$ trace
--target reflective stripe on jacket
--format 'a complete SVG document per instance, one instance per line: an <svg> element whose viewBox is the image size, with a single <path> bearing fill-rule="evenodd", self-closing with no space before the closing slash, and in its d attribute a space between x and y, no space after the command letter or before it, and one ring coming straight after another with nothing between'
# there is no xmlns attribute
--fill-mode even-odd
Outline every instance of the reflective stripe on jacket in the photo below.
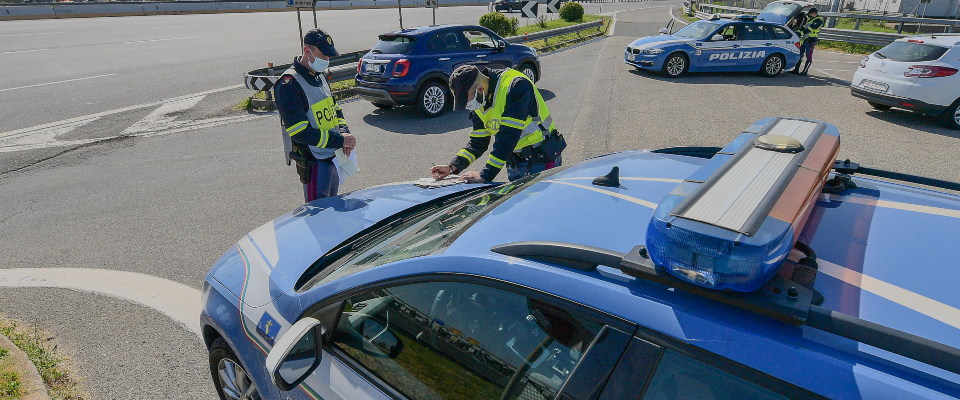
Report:
<svg viewBox="0 0 960 400"><path fill-rule="evenodd" d="M507 126L521 130L521 136L513 152L520 152L524 147L536 145L542 142L547 135L555 128L549 110L536 87L530 79L521 72L511 69L505 69L501 75L494 93L492 106L485 110L476 110L476 114L481 120L487 133L491 136L495 136L502 126ZM513 118L502 117L507 97L511 84L516 79L527 79L533 86L538 106L539 117L528 116L524 121ZM501 168L504 161L497 159L497 165ZM478 136L484 133L475 131L471 136ZM539 126L546 128L548 132L543 132Z"/></svg>

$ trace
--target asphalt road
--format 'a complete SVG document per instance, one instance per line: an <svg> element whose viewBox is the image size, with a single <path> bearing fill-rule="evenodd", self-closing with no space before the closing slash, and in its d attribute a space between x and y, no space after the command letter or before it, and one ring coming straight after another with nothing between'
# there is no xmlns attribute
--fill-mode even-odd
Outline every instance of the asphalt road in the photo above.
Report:
<svg viewBox="0 0 960 400"><path fill-rule="evenodd" d="M302 194L294 169L283 164L275 114L253 115L247 120L206 128L139 138L124 138L77 147L52 158L0 176L0 268L76 267L114 269L150 274L198 288L205 272L221 253L245 233L302 204ZM764 78L750 74L694 74L675 81L636 71L622 63L623 49L635 37L653 34L669 20L667 2L616 4L621 9L643 8L618 13L615 35L543 57L543 78L538 85L570 145L563 158L567 162L619 150L686 145L723 145L756 120L778 115L814 118L838 125L842 133L841 155L871 166L957 180L959 134L941 128L932 119L900 112L880 113L850 96L845 81L852 76L858 56L818 53L812 76ZM215 398L207 373L204 349L192 333L153 310L96 295L61 290L0 288L0 314L35 321L55 334L87 378L86 386L94 398ZM427 121L405 109L382 111L361 100L342 104L357 141L361 173L347 181L343 191L426 176L431 163L445 163L467 141L469 125L464 113L450 113ZM180 120L242 114L223 110L247 92L237 91L211 95L191 109L176 114ZM99 122L98 130L119 132L152 112L149 108ZM8 160L33 151L0 154ZM178 52L195 53L185 40ZM80 116L100 110L87 107ZM193 90L165 95L171 96L197 92Z"/></svg>

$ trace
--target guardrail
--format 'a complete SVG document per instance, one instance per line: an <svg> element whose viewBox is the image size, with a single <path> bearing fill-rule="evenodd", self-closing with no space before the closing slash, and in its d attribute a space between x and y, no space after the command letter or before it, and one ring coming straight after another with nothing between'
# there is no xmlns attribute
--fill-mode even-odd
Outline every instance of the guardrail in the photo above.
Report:
<svg viewBox="0 0 960 400"><path fill-rule="evenodd" d="M271 90L281 74L293 64L286 64L254 70L244 74L244 81L247 88L253 90L266 92L267 99L250 99L255 103L254 106L260 108L265 105L273 102ZM330 67L326 72L326 77L329 83L339 82L354 79L359 61L370 49L343 54L330 60ZM509 43L521 43L531 41L544 40L554 37L594 29L600 34L604 19L601 20L527 34L503 38Z"/></svg>

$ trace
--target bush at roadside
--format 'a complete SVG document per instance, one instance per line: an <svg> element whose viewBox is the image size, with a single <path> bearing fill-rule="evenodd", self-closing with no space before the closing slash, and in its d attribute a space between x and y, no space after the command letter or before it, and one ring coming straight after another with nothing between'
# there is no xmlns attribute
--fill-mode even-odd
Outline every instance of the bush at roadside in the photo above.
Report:
<svg viewBox="0 0 960 400"><path fill-rule="evenodd" d="M519 25L518 20L515 25L513 21L502 14L498 12L492 12L484 15L480 18L479 23L480 25L489 29L501 36L511 36L515 30L514 27Z"/></svg>
<svg viewBox="0 0 960 400"><path fill-rule="evenodd" d="M560 17L566 21L571 22L581 21L583 17L584 13L584 9L582 5L578 3L571 2L567 2L561 7L559 11Z"/></svg>

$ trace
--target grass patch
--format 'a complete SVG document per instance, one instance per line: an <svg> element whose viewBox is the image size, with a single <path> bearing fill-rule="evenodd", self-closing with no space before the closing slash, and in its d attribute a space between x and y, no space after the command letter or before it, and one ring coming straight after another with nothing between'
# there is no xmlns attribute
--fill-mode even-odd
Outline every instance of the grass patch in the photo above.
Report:
<svg viewBox="0 0 960 400"><path fill-rule="evenodd" d="M821 40L817 43L816 49L828 49L853 54L858 54L863 55L870 54L882 48L884 46L857 44L845 42Z"/></svg>
<svg viewBox="0 0 960 400"><path fill-rule="evenodd" d="M66 358L58 354L58 348L55 344L51 347L46 343L53 337L36 327L28 328L13 321L0 319L0 334L5 336L25 353L29 359L36 367L47 388L49 394L52 399L65 400L81 400L86 398L81 389L76 375L67 362Z"/></svg>
<svg viewBox="0 0 960 400"><path fill-rule="evenodd" d="M12 357L8 358L9 351L0 347L0 399L17 399L24 394L23 391L24 390L20 375L13 363Z"/></svg>
<svg viewBox="0 0 960 400"><path fill-rule="evenodd" d="M591 39L598 31L590 30L578 32L553 37L548 39L525 42L519 43L531 47L542 53L553 51L566 47L574 45L583 41ZM567 22L562 20L547 22L549 29L599 20L601 17L597 15L584 15L582 22L566 23L565 25L552 27L548 24L552 22ZM613 18L605 18L604 22L599 31L606 34ZM529 27L520 28L519 32L526 28L533 28L534 24Z"/></svg>
<svg viewBox="0 0 960 400"><path fill-rule="evenodd" d="M897 30L886 26L887 24L881 21L873 20L862 20L859 29L861 31L881 32L886 33L897 33ZM850 18L839 18L836 28L839 29L846 29L853 30L856 26L856 19Z"/></svg>
<svg viewBox="0 0 960 400"><path fill-rule="evenodd" d="M526 26L518 28L516 35L522 35L528 33L532 33L552 29L560 28L573 25L595 21L601 18L599 15L595 15L585 14L581 21L569 22L559 18L545 22L546 27L545 28L536 23Z"/></svg>

